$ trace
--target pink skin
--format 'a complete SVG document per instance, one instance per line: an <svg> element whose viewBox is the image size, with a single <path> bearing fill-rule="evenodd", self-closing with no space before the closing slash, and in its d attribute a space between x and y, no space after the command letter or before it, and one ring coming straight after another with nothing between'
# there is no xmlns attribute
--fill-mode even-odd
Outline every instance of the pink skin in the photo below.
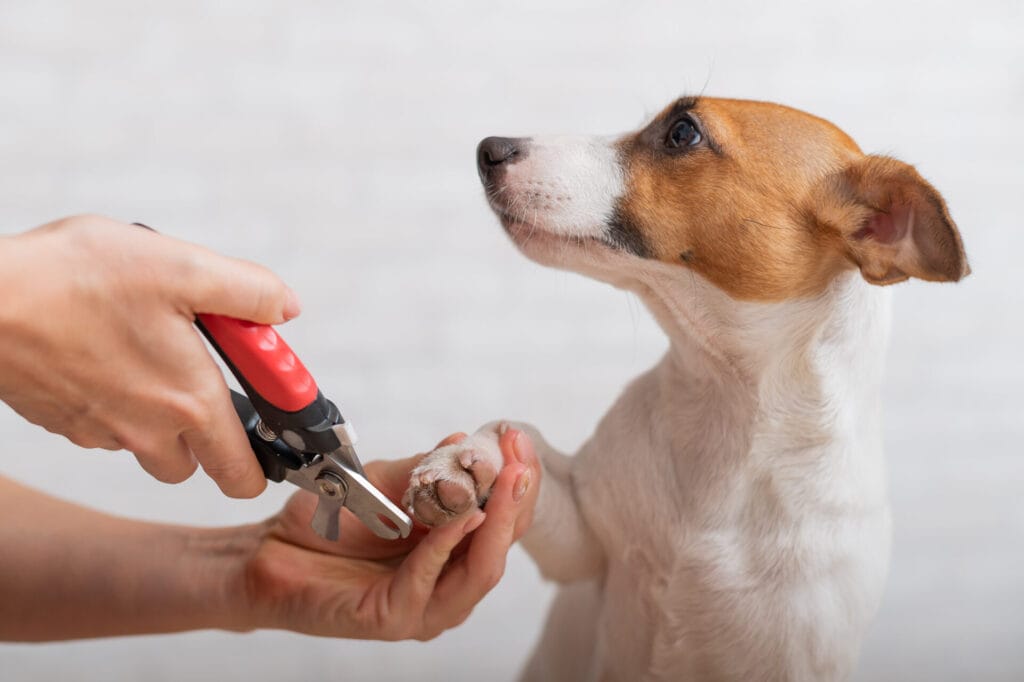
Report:
<svg viewBox="0 0 1024 682"><path fill-rule="evenodd" d="M536 499L539 464L528 439L510 431L502 442L503 467L483 511L472 509L457 521L432 530L418 525L409 538L396 541L380 540L348 513L343 511L341 541L331 543L315 535L308 523L317 500L310 493L299 490L279 513L265 523L229 528L194 528L142 522L113 517L58 500L0 477L0 513L8 522L0 526L0 573L4 608L0 620L0 639L34 641L220 628L244 631L259 628L286 629L323 636L380 639L429 639L462 622L503 575L508 549L529 527ZM394 500L402 493L420 456L394 461L369 462L366 467L369 480ZM445 443L466 438L460 433Z"/></svg>

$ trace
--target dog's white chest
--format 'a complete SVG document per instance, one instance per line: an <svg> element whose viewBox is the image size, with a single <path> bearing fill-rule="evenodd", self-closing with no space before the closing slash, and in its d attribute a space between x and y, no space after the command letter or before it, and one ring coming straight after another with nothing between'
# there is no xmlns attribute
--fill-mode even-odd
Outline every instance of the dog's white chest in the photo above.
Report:
<svg viewBox="0 0 1024 682"><path fill-rule="evenodd" d="M834 509L820 501L832 495L830 478L792 480L757 461L760 435L754 429L728 428L730 418L742 423L742 402L717 403L731 398L706 391L698 403L664 393L658 367L631 384L574 462L573 479L581 510L603 545L608 560L598 627L599 649L610 673L645 670L646 679L702 679L710 671L731 670L735 679L754 674L759 658L792 659L788 667L811 675L844 669L855 647L836 643L857 635L876 606L885 571L888 545L888 513L884 506L856 511L843 505L844 486L836 486ZM830 457L829 451L805 455Z"/></svg>

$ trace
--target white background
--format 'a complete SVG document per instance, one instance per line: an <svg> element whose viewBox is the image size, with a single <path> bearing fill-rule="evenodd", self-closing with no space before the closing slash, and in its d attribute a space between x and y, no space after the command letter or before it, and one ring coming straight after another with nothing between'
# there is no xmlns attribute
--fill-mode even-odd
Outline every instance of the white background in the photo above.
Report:
<svg viewBox="0 0 1024 682"><path fill-rule="evenodd" d="M945 195L964 237L975 274L959 286L899 285L885 399L895 527L893 565L883 606L864 647L859 680L1024 680L1024 398L1021 198L1024 193L1024 5L1020 1L832 3L521 2L499 8L493 3L270 1L81 2L73 0L0 0L0 232L14 233L67 214L90 211L135 221L273 267L302 295L306 312L284 334L358 428L364 459L410 454L451 432L504 416L533 420L558 445L571 449L581 442L627 380L653 363L665 346L662 336L635 298L576 276L542 269L516 254L485 207L474 166L474 145L484 135L553 132L611 133L633 128L680 92L776 100L814 112L842 126L869 151L889 153L915 164ZM330 641L274 632L241 635L210 632L63 644L0 646L0 676L5 680L306 680L511 679L533 642L552 592L517 548L504 580L463 627L425 645ZM289 491L279 486L254 501L229 501L201 476L174 488L149 480L126 453L82 452L0 408L1 471L82 503L136 517L209 525L249 522L273 513Z"/></svg>

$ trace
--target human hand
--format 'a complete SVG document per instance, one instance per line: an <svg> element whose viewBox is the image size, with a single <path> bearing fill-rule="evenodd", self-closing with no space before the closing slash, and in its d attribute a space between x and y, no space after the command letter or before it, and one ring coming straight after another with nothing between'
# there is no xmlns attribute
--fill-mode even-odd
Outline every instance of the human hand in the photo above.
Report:
<svg viewBox="0 0 1024 682"><path fill-rule="evenodd" d="M503 574L507 550L528 528L540 483L540 466L527 435L511 429L502 437L501 448L505 463L483 512L475 510L457 521L429 531L418 525L405 540L383 540L374 535L345 509L342 513L340 542L329 542L315 535L308 524L317 500L311 493L297 492L278 516L271 519L240 580L244 587L242 601L251 605L257 627L283 628L316 635L371 639L430 639L462 622ZM366 466L368 478L391 499L399 499L420 456L389 462L372 462ZM442 441L441 445L459 442L467 436L459 433Z"/></svg>
<svg viewBox="0 0 1024 682"><path fill-rule="evenodd" d="M131 451L145 470L163 482L181 482L201 465L227 496L248 497L259 494L267 484L233 409L224 378L192 324L196 313L215 313L267 324L279 324L300 314L297 296L272 272L252 263L220 256L200 247L102 217L80 216L54 222L20 235L0 238L0 285L4 301L0 314L0 398L23 417L84 447Z"/></svg>

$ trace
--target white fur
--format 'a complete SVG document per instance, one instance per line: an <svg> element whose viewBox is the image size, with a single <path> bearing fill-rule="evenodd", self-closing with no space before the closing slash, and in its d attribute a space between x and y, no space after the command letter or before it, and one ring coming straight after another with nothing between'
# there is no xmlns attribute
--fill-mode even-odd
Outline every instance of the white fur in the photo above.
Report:
<svg viewBox="0 0 1024 682"><path fill-rule="evenodd" d="M614 199L624 192L623 173L609 139L580 136L532 137L522 159L506 167L499 192L499 200L505 199L503 209L521 219L539 238L545 233L578 238L599 238L612 211Z"/></svg>
<svg viewBox="0 0 1024 682"><path fill-rule="evenodd" d="M556 143L540 142L539 150L509 169L511 191L536 184L565 187L577 222L560 207L519 214L524 224L505 225L521 250L538 261L583 272L638 293L672 341L663 360L628 386L574 458L555 452L532 427L521 425L533 437L545 469L534 524L522 541L546 577L567 584L554 603L546 631L523 677L533 680L830 680L849 675L864 631L879 602L887 567L890 527L880 433L879 397L888 321L888 294L853 273L840 277L819 297L776 304L740 303L684 267L639 259L600 245L599 216L606 215L617 195L601 193L622 185L622 172L597 140L589 146L573 143L574 154L553 153ZM501 465L493 423L481 429L463 445ZM450 456L431 465L451 468ZM597 172L598 161L617 167ZM565 240L560 234L596 240ZM590 188L583 177L597 178Z"/></svg>

